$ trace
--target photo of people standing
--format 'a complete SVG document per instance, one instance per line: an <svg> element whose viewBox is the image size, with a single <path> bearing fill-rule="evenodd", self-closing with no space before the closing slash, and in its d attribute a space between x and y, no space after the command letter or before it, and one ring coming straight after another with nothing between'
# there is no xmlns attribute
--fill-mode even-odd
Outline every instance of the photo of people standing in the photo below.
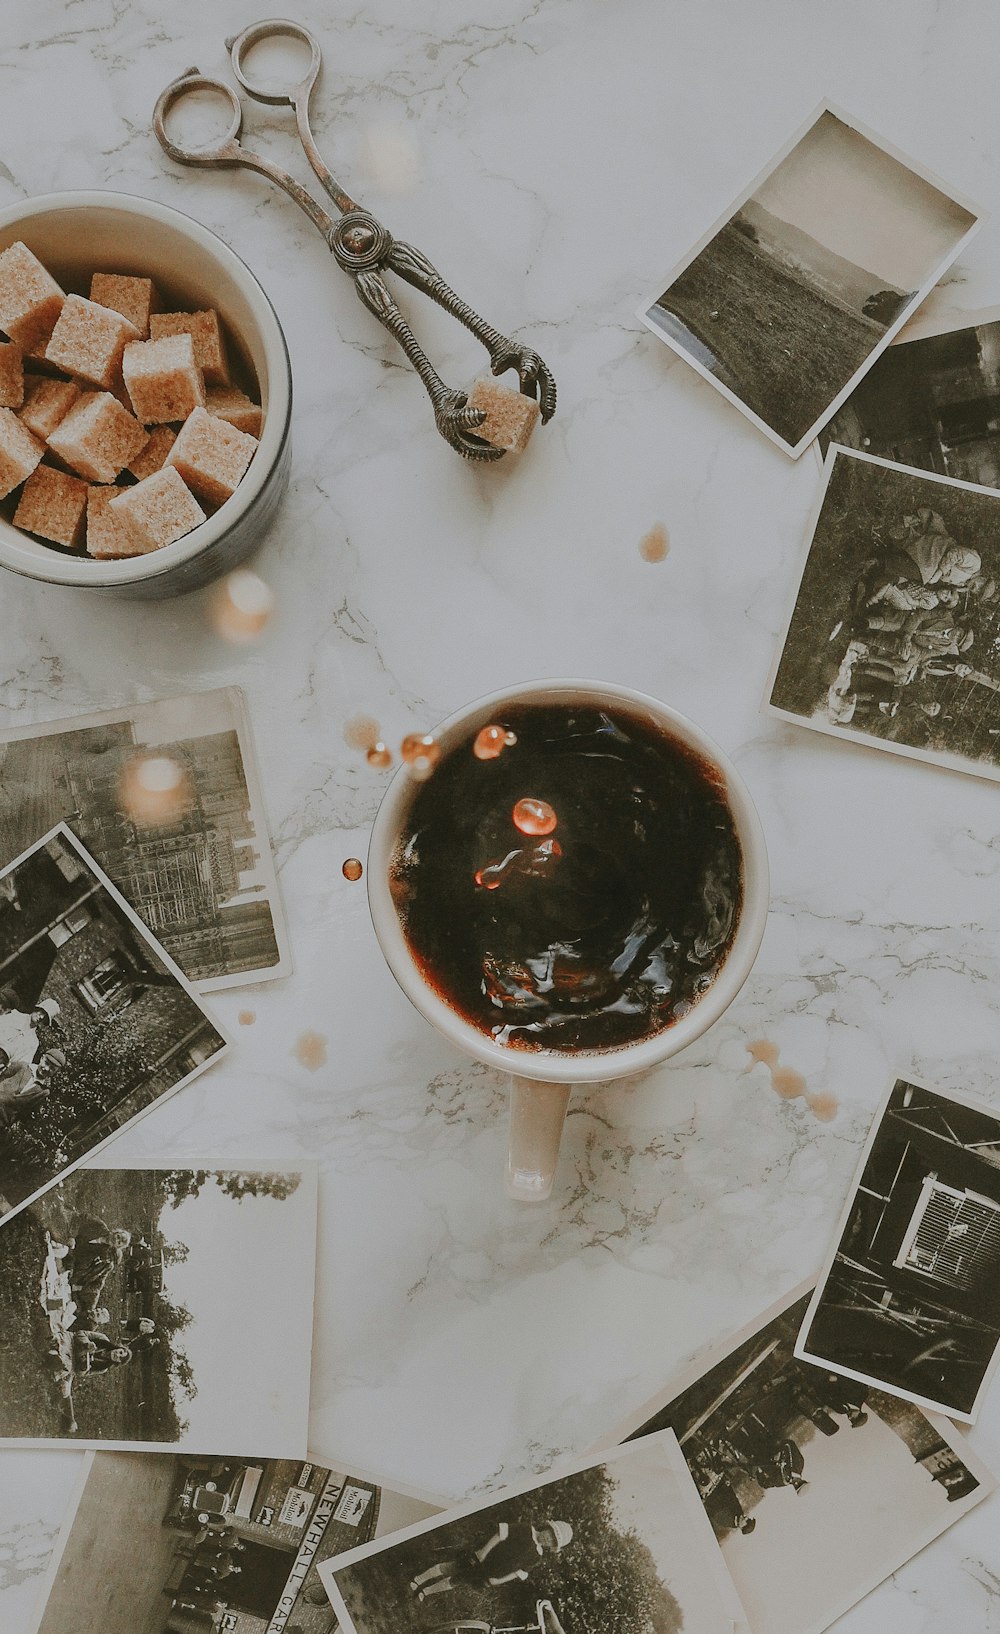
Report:
<svg viewBox="0 0 1000 1634"><path fill-rule="evenodd" d="M195 1634L211 1629L242 1634L335 1634L336 1618L317 1571L320 1562L434 1514L441 1505L423 1496L397 1491L368 1476L321 1459L307 1461L259 1457L225 1458L169 1452L149 1453L94 1453L75 1509L64 1526L51 1567L48 1591L32 1634L81 1634L89 1615L100 1616L100 1634Z"/></svg>
<svg viewBox="0 0 1000 1634"><path fill-rule="evenodd" d="M741 1612L673 1437L669 1433L573 1466L557 1476L531 1481L493 1498L482 1499L325 1563L319 1571L346 1634L418 1634L450 1628L503 1629L520 1634L636 1634L636 1630L655 1630L657 1634L730 1634Z"/></svg>
<svg viewBox="0 0 1000 1634"><path fill-rule="evenodd" d="M867 455L831 448L827 461L825 490L770 693L770 708L799 724L989 776L1000 776L1000 494L892 466Z"/></svg>
<svg viewBox="0 0 1000 1634"><path fill-rule="evenodd" d="M1000 1348L1000 1119L988 1108L902 1080L896 1083L876 1122L857 1177L829 1270L816 1292L798 1349L802 1356L856 1373L906 1398L971 1421Z"/></svg>
<svg viewBox="0 0 1000 1634"><path fill-rule="evenodd" d="M0 1248L0 1443L143 1446L167 1444L239 1452L250 1442L268 1453L305 1445L315 1249L316 1174L310 1166L193 1169L151 1166L131 1168L93 1165L79 1168L2 1227ZM248 1311L267 1306L251 1347L238 1340Z"/></svg>
<svg viewBox="0 0 1000 1634"><path fill-rule="evenodd" d="M753 1634L818 1634L906 1560L994 1489L995 1483L949 1424L885 1393L795 1357L795 1345L812 1290L811 1285L785 1300L670 1384L602 1439L605 1445L623 1439L629 1444L667 1428L675 1432Z"/></svg>
<svg viewBox="0 0 1000 1634"><path fill-rule="evenodd" d="M58 827L0 875L0 1216L10 1214L164 1097L198 1075L225 1051L227 1042L192 989L65 826Z"/></svg>

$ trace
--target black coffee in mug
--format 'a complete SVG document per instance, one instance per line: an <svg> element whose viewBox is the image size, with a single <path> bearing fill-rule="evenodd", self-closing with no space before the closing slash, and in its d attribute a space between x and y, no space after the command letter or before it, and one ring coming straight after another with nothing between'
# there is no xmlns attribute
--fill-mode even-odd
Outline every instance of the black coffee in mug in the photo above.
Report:
<svg viewBox="0 0 1000 1634"><path fill-rule="evenodd" d="M742 852L719 772L661 726L625 707L522 702L505 706L495 722L452 746L414 794L391 865L390 885L409 948L426 981L460 1016L497 1042L529 1050L606 1051L652 1037L686 1014L712 983L733 942L743 899Z"/></svg>

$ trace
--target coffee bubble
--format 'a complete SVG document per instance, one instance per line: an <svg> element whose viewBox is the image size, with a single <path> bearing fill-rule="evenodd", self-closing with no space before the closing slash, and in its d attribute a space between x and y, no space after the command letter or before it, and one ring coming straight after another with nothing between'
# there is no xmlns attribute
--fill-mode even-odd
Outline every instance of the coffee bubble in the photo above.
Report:
<svg viewBox="0 0 1000 1634"><path fill-rule="evenodd" d="M524 835L541 836L552 833L557 825L557 816L552 806L543 800L530 797L526 797L519 800L513 808L512 817L515 825Z"/></svg>

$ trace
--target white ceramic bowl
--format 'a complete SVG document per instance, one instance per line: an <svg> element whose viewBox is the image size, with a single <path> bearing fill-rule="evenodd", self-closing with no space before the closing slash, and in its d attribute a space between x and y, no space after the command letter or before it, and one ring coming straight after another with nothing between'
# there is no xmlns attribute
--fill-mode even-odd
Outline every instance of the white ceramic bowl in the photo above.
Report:
<svg viewBox="0 0 1000 1634"><path fill-rule="evenodd" d="M617 706L664 729L715 769L734 820L743 858L743 904L731 947L713 982L687 1014L653 1036L619 1048L586 1052L520 1049L495 1042L459 1014L427 983L412 955L390 892L390 863L418 786L401 767L385 792L373 826L369 851L367 883L372 920L383 954L400 987L425 1018L460 1049L497 1070L530 1075L531 1079L556 1084L589 1083L631 1076L644 1071L685 1048L717 1021L736 997L752 969L763 936L769 904L769 870L762 826L746 786L731 762L705 733L687 718L652 697L615 684L572 679L527 682L484 697L445 720L434 733L444 753L495 719L503 720L504 706L516 702L573 703L587 707Z"/></svg>
<svg viewBox="0 0 1000 1634"><path fill-rule="evenodd" d="M17 529L0 516L0 566L50 584L89 588L120 596L163 597L198 588L242 562L261 542L287 485L290 460L291 372L281 325L264 290L241 259L213 233L179 211L150 200L115 192L87 191L46 195L0 209L0 252L18 239L32 250L64 288L88 295L91 271L106 270L154 278L168 308L191 311L214 306L256 377L265 416L260 445L235 494L208 520L170 546L141 557L104 563L62 554Z"/></svg>

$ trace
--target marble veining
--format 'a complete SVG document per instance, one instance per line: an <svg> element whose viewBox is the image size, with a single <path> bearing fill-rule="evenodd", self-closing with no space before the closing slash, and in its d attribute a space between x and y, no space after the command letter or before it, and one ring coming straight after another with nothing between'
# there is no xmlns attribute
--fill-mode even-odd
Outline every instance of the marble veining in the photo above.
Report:
<svg viewBox="0 0 1000 1634"><path fill-rule="evenodd" d="M188 64L225 74L224 38L256 18L246 1L7 0L0 32L0 204L52 190L109 187L151 196L188 211L235 246L271 294L289 339L295 386L293 486L258 566L278 598L270 627L255 647L228 648L212 633L206 597L127 608L4 578L0 591L0 724L29 722L201 686L244 685L250 701L297 969L286 982L217 996L239 1043L234 1055L123 1137L123 1154L323 1156L313 1404L314 1448L455 1495L501 1482L585 1446L692 1354L757 1313L819 1264L874 1109L897 1070L1000 1102L996 1049L1000 1019L1000 828L995 787L798 731L759 712L818 477L811 454L794 465L632 318L633 307L825 96L839 103L994 213L934 302L959 311L1000 302L999 13L957 0L762 0L596 5L580 0L297 0L291 11L321 36L327 60L312 118L330 165L389 226L421 247L490 321L538 346L560 382L560 411L521 460L483 471L464 467L437 437L420 387L291 202L253 177L171 167L148 128L156 93ZM533 676L576 673L646 689L691 715L734 755L759 805L771 851L774 908L755 975L724 1021L680 1058L629 1086L599 1085L573 1100L557 1193L537 1210L508 1204L499 1190L507 1111L501 1078L460 1058L412 1012L380 959L363 889L341 875L345 857L362 856L384 780L342 736L350 717L372 714L390 745L483 692ZM976 1510L843 1620L844 1634L923 1634L1000 1626L996 1499ZM27 1634L31 1599L79 1471L76 1454L0 1455L0 1628ZM483 355L461 330L420 301L419 334L448 379L470 384ZM745 1045L762 1037L840 1109L830 1123L777 1094ZM303 178L307 171L281 111L251 107L246 137ZM971 1436L985 1459L1000 1459L1000 1387ZM671 543L664 561L643 561L639 543L661 523ZM328 1041L322 1066L295 1056L306 1033Z"/></svg>

